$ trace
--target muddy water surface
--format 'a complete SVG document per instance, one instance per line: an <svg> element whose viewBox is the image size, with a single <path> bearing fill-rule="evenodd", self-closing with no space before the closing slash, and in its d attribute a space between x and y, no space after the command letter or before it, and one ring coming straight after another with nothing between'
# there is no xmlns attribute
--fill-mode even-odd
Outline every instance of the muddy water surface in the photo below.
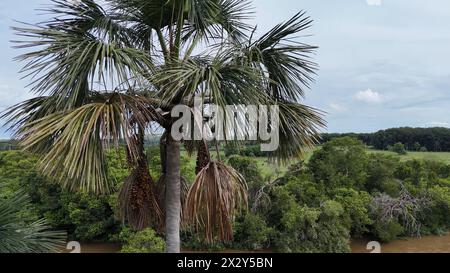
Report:
<svg viewBox="0 0 450 273"><path fill-rule="evenodd" d="M398 240L385 244L381 244L381 252L384 253L450 253L450 234L442 236L425 236L421 238L414 238L402 240ZM105 243L81 243L81 253L115 253L119 252L121 248L121 244ZM353 253L368 253L371 252L365 248L369 240L353 240L351 243L351 248ZM270 250L254 251L248 251L228 249L219 252L224 253L270 253ZM185 250L186 253L193 252L199 253L201 251L193 251Z"/></svg>
<svg viewBox="0 0 450 273"><path fill-rule="evenodd" d="M381 252L384 253L450 253L450 234L442 236L425 236L421 238L413 238L402 240L398 240L385 244L381 244ZM365 248L368 242L367 240L356 240L351 243L352 253L366 253L371 252Z"/></svg>

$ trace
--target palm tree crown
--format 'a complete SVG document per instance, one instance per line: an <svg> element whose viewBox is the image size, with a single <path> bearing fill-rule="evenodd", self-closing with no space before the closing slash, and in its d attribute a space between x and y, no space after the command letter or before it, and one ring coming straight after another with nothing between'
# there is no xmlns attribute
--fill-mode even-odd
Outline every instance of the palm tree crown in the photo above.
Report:
<svg viewBox="0 0 450 273"><path fill-rule="evenodd" d="M38 96L10 108L4 114L23 148L42 155L41 166L43 171L71 189L104 193L114 189L108 180L104 152L110 146L126 149L128 162L132 172L121 190L122 215L136 228L143 228L153 222L163 228L165 215L166 236L179 219L182 201L185 209L185 218L204 231L208 241L231 238L231 220L238 207L246 204L245 183L240 175L220 162L214 162L209 155L204 141L184 143L189 151L198 150L198 177L190 187L179 173L179 146L169 135L173 121L169 113L174 105L192 106L194 97L203 98L203 105L278 105L280 110L280 148L270 156L283 161L298 155L316 142L319 129L324 126L320 111L302 104L301 100L313 79L317 66L310 58L317 47L298 42L296 36L311 26L312 20L302 12L255 39L257 29L245 22L253 15L250 2L246 0L107 0L102 6L93 0L68 1L52 0L53 4L46 9L54 18L38 24L13 27L19 37L16 47L28 51L16 59L26 62L21 72L31 80L31 90ZM163 176L156 182L149 176L143 143L144 132L156 123L166 130L161 141ZM178 251L176 242L170 251Z"/></svg>

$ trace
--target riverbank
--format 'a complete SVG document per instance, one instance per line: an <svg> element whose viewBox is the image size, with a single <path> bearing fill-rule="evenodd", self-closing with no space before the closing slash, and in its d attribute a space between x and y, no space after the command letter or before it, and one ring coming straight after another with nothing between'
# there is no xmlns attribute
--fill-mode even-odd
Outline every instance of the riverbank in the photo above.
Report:
<svg viewBox="0 0 450 273"><path fill-rule="evenodd" d="M421 238L410 238L401 240L397 240L386 244L381 244L381 252L384 253L450 253L450 234L442 236L425 236ZM116 253L120 251L122 245L111 243L81 243L81 253ZM371 251L366 249L368 240L352 240L351 245L352 253L368 253ZM219 252L222 253L270 253L270 250L251 251L227 249ZM202 251L183 250L184 253L202 253Z"/></svg>
<svg viewBox="0 0 450 273"><path fill-rule="evenodd" d="M434 236L425 236L421 238L411 238L400 240L396 240L389 243L381 244L381 253L450 253L450 234L445 235L441 236L432 235ZM354 240L351 244L352 253L366 253L371 252L365 248L367 247L368 240Z"/></svg>

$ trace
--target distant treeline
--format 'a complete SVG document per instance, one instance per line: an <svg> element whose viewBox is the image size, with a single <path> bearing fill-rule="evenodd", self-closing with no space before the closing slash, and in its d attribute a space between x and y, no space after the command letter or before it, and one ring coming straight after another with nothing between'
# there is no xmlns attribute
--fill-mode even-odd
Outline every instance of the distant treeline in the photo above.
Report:
<svg viewBox="0 0 450 273"><path fill-rule="evenodd" d="M18 149L18 147L16 141L10 140L0 140L0 151L9 150L14 150Z"/></svg>
<svg viewBox="0 0 450 273"><path fill-rule="evenodd" d="M419 151L450 152L450 128L434 127L436 128L419 128L403 127L401 128L393 128L372 133L326 133L322 134L322 144L336 138L348 136L359 139L367 145L379 150L388 150L397 143L403 143L408 151ZM247 149L245 149L241 152L243 156L255 155L256 156L263 156L258 153L259 149L258 145L255 143L249 142L244 145ZM14 150L19 148L15 140L0 140L0 150ZM159 135L152 135L146 137L145 144L148 145L159 145ZM233 147L225 147L230 149L230 153L234 154Z"/></svg>
<svg viewBox="0 0 450 273"><path fill-rule="evenodd" d="M385 130L381 130L375 133L348 133L340 134L336 133L324 134L322 136L322 144L336 138L346 136L357 138L369 146L371 146L375 149L383 150L387 150L392 146L400 142L404 144L407 150L412 151L432 151L437 152L450 151L450 129L438 127L434 128L419 128L404 127L400 128L394 128Z"/></svg>

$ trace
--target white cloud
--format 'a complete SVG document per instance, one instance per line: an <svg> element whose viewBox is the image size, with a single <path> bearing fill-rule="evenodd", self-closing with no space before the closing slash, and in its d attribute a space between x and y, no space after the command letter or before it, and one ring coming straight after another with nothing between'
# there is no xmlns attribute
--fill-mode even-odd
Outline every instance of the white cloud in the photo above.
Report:
<svg viewBox="0 0 450 273"><path fill-rule="evenodd" d="M382 0L366 0L367 4L370 6L381 6L382 4Z"/></svg>
<svg viewBox="0 0 450 273"><path fill-rule="evenodd" d="M345 107L337 103L332 102L332 103L329 104L330 109L334 112L338 112L345 111L346 109Z"/></svg>
<svg viewBox="0 0 450 273"><path fill-rule="evenodd" d="M355 94L355 98L360 101L362 101L368 103L378 103L382 102L383 98L382 95L377 92L370 89L368 89L364 91L360 91Z"/></svg>

